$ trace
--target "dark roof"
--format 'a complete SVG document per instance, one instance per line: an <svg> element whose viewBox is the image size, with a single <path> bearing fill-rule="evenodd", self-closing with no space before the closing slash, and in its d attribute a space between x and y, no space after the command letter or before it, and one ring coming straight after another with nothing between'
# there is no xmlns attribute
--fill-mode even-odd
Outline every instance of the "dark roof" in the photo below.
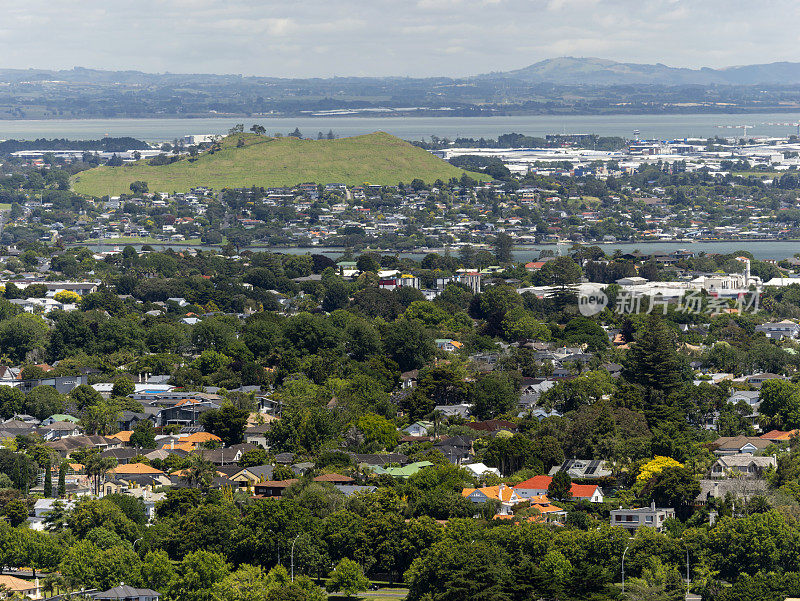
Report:
<svg viewBox="0 0 800 601"><path fill-rule="evenodd" d="M325 474L318 476L313 479L316 482L325 482L345 484L349 484L354 482L354 479L347 476L342 475L333 473L335 474Z"/></svg>
<svg viewBox="0 0 800 601"><path fill-rule="evenodd" d="M517 424L503 420L492 419L481 422L472 422L465 424L471 429L479 431L485 431L492 432L502 430L508 430L517 431Z"/></svg>
<svg viewBox="0 0 800 601"><path fill-rule="evenodd" d="M122 462L122 461L126 462L137 455L150 451L147 449L143 450L131 447L122 447L120 448L108 449L101 452L101 457L112 457Z"/></svg>
<svg viewBox="0 0 800 601"><path fill-rule="evenodd" d="M159 597L161 594L156 591L151 589L139 589L124 585L101 592L91 594L96 599L125 599L143 597Z"/></svg>
<svg viewBox="0 0 800 601"><path fill-rule="evenodd" d="M352 453L351 455L357 464L377 465L383 466L389 463L395 463L404 464L408 462L408 458L405 454L395 453L367 454L362 454Z"/></svg>

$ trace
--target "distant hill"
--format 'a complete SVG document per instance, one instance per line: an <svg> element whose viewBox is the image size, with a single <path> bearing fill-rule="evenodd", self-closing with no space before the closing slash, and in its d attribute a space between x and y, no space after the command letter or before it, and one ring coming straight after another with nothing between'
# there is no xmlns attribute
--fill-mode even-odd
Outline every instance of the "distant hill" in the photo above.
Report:
<svg viewBox="0 0 800 601"><path fill-rule="evenodd" d="M72 181L75 192L96 196L130 193L130 184L135 181L146 181L151 191L185 192L196 186L208 186L218 190L225 187L276 186L292 186L302 182L393 185L401 181L407 183L416 178L431 183L438 179L446 181L453 177L460 178L465 172L421 149L386 133L378 132L368 135L332 140L306 140L289 137L275 138L246 134L229 136L223 140L221 151L201 153L195 160L185 157L169 165L153 166L144 160L116 167L103 166L79 173ZM474 179L486 179L479 174L469 173ZM239 138L245 145L237 148Z"/></svg>
<svg viewBox="0 0 800 601"><path fill-rule="evenodd" d="M776 63L729 67L721 69L702 68L698 69L676 68L661 64L622 63L598 58L561 57L538 62L525 68L489 75L516 79L531 83L549 83L563 85L633 85L638 84L669 85L722 85L795 84L800 83L800 63L780 62Z"/></svg>

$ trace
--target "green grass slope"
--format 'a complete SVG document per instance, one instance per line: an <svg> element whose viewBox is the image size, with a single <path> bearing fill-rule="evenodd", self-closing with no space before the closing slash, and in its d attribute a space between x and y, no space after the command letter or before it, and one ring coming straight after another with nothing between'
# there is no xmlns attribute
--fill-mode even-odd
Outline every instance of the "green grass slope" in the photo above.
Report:
<svg viewBox="0 0 800 601"><path fill-rule="evenodd" d="M208 186L213 188L263 186L290 186L305 182L358 184L394 185L400 182L409 183L415 178L431 183L438 179L446 181L453 177L460 178L464 171L398 138L382 132L334 140L301 140L293 138L271 138L249 134L240 134L226 137L222 143L222 149L214 153L204 152L193 161L187 157L166 166L152 166L143 161L116 167L103 166L79 173L72 179L75 192L92 196L117 195L130 192L129 185L135 181L146 181L151 191L184 192L195 186ZM470 173L474 179L488 179L480 174ZM236 147L240 138L244 140L244 147Z"/></svg>

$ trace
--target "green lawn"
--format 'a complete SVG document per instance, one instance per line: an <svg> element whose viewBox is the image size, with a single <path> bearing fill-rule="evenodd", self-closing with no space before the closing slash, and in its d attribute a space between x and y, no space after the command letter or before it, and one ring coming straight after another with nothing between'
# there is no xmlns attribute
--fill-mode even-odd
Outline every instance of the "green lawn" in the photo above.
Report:
<svg viewBox="0 0 800 601"><path fill-rule="evenodd" d="M72 179L75 192L94 196L117 195L130 192L130 184L135 181L147 181L150 191L185 192L196 186L208 186L218 190L225 187L290 186L305 182L328 183L394 185L401 181L407 183L416 178L431 183L438 179L460 178L464 171L429 153L389 134L379 132L372 134L335 140L301 140L293 138L271 138L249 134L225 137L221 149L213 154L205 152L195 159L187 157L169 165L152 166L143 161L117 167L104 166L79 173ZM480 174L468 173L475 179L491 179ZM237 148L239 138L245 143Z"/></svg>
<svg viewBox="0 0 800 601"><path fill-rule="evenodd" d="M11 209L11 204L9 203L0 203L0 212L5 211L7 211Z"/></svg>

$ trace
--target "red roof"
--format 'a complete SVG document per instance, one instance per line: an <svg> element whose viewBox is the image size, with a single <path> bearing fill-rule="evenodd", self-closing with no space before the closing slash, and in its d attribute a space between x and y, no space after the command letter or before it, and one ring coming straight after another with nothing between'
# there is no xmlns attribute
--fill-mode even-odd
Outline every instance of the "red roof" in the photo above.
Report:
<svg viewBox="0 0 800 601"><path fill-rule="evenodd" d="M551 476L543 475L535 476L515 486L514 488L528 489L543 490L547 490L552 480Z"/></svg>
<svg viewBox="0 0 800 601"><path fill-rule="evenodd" d="M572 484L571 489L572 498L581 499L590 499L594 494L598 487L597 485L586 485Z"/></svg>
<svg viewBox="0 0 800 601"><path fill-rule="evenodd" d="M547 490L552 480L551 476L543 475L539 475L531 478L513 487L514 489ZM578 499L590 499L594 494L598 486L596 485L583 485L573 483L571 486L571 493L573 498Z"/></svg>

